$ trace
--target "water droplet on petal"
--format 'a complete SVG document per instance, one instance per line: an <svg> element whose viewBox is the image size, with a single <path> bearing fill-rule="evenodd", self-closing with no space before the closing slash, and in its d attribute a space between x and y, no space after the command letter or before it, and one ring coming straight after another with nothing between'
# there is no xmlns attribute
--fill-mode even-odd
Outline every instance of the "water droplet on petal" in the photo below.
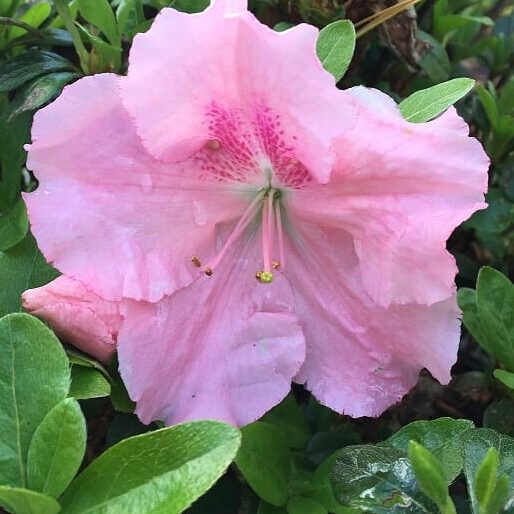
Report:
<svg viewBox="0 0 514 514"><path fill-rule="evenodd" d="M150 193L153 191L154 187L153 179L149 173L146 173L141 176L140 182L141 188L144 193Z"/></svg>
<svg viewBox="0 0 514 514"><path fill-rule="evenodd" d="M192 206L193 212L193 218L195 223L199 226L204 226L207 221L207 213L204 205L202 202L194 201L193 202Z"/></svg>

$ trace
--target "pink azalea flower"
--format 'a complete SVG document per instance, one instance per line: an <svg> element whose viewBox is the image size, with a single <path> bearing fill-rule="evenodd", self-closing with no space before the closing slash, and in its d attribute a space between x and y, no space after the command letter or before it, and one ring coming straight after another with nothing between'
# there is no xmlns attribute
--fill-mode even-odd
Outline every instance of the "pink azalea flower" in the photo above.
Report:
<svg viewBox="0 0 514 514"><path fill-rule="evenodd" d="M103 362L108 362L115 352L117 335L122 320L117 303L105 300L87 289L79 282L64 276L60 276L45 286L25 291L22 296L22 305L27 312L49 323L57 334L64 340L73 344L83 351Z"/></svg>
<svg viewBox="0 0 514 514"><path fill-rule="evenodd" d="M350 416L375 416L402 397L416 382L420 368L427 368L440 382L448 383L458 347L460 326L455 298L455 262L444 246L452 230L483 204L489 160L453 108L429 124L406 123L392 99L377 91L359 87L340 92L315 55L317 29L304 24L279 34L261 24L247 10L244 0L217 0L202 14L189 15L163 8L150 30L134 39L127 78L106 74L83 78L64 90L60 98L35 116L28 164L41 183L37 191L25 196L34 233L46 257L61 270L107 300L118 301L123 320L118 335L120 370L143 422L161 418L169 424L188 419L215 418L241 425L256 419L287 395L292 381L304 384L321 403Z"/></svg>

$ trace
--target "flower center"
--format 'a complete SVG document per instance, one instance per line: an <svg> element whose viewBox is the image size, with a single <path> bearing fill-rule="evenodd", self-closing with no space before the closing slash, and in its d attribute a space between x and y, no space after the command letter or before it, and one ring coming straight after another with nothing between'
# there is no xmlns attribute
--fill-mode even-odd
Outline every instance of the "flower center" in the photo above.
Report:
<svg viewBox="0 0 514 514"><path fill-rule="evenodd" d="M203 272L209 277L213 275L230 248L242 235L253 220L261 213L262 249L263 268L255 273L256 279L265 284L273 282L274 271L284 269L285 263L281 205L280 201L282 194L280 190L270 185L266 188L262 188L251 202L234 227L223 246L216 256L204 266L198 256L192 256L191 261L197 268L203 268ZM275 251L278 251L279 260L274 259ZM275 250L275 239L276 239L279 247Z"/></svg>

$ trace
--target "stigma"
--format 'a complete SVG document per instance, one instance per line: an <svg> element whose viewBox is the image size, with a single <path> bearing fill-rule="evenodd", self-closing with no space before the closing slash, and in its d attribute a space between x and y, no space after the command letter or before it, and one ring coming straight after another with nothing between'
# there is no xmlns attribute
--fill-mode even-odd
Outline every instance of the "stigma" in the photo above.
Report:
<svg viewBox="0 0 514 514"><path fill-rule="evenodd" d="M285 261L281 207L281 191L275 187L269 186L259 190L230 233L222 248L215 257L203 266L199 257L195 255L191 257L191 262L196 268L201 268L205 276L213 278L219 265L226 256L229 250L241 237L251 223L260 218L262 241L262 268L256 271L255 276L258 281L263 284L270 284L273 280L276 272L282 272L285 267Z"/></svg>

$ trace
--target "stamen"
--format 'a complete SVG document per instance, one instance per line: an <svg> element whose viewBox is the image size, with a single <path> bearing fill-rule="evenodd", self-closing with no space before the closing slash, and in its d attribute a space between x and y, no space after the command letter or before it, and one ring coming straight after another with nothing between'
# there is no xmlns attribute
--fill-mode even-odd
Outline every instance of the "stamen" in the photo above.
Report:
<svg viewBox="0 0 514 514"><path fill-rule="evenodd" d="M205 146L211 150L217 150L221 148L221 144L219 140L215 139L211 139L213 140L208 141Z"/></svg>
<svg viewBox="0 0 514 514"><path fill-rule="evenodd" d="M273 189L268 192L265 204L263 208L262 219L262 241L263 257L264 271L269 272L272 268L272 261L271 257L273 249L274 229L274 209L273 205L274 199L274 191Z"/></svg>
<svg viewBox="0 0 514 514"><path fill-rule="evenodd" d="M286 263L285 256L284 243L282 222L281 213L281 208L278 202L275 205L275 214L277 230L277 235L279 251L279 265L282 272L285 268Z"/></svg>
<svg viewBox="0 0 514 514"><path fill-rule="evenodd" d="M191 258L191 262L192 262L194 266L200 268L201 266L201 262L198 256L193 255Z"/></svg>
<svg viewBox="0 0 514 514"><path fill-rule="evenodd" d="M279 261L277 260L273 260L272 263L272 268L277 270L280 269L281 266Z"/></svg>
<svg viewBox="0 0 514 514"><path fill-rule="evenodd" d="M207 265L204 269L204 273L208 276L212 276L216 268L230 247L240 236L249 224L254 218L260 208L260 203L266 192L266 190L261 190L252 201L239 220L229 236L221 250L214 259L214 260Z"/></svg>
<svg viewBox="0 0 514 514"><path fill-rule="evenodd" d="M256 274L256 276L261 283L270 284L273 280L273 273L270 271L261 271Z"/></svg>

